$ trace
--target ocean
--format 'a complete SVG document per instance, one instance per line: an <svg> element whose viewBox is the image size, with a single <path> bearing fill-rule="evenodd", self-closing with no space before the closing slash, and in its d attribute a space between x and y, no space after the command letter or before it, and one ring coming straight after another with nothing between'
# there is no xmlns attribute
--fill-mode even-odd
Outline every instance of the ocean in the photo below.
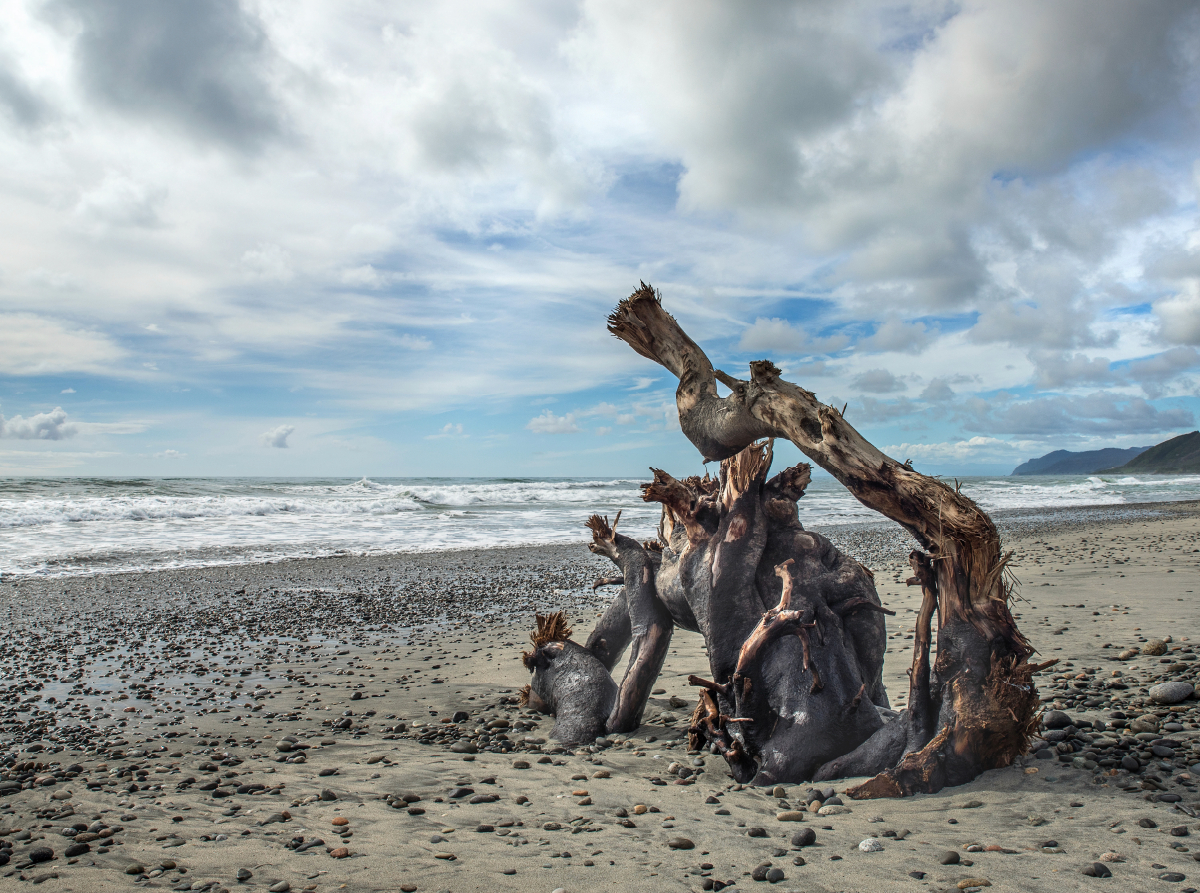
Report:
<svg viewBox="0 0 1200 893"><path fill-rule="evenodd" d="M658 506L641 502L637 479L330 478L326 479L202 478L0 478L0 578L68 575L261 562L297 557L445 550L586 541L583 521L594 512L611 516L622 510L621 531L643 539L653 535L659 516ZM1147 476L961 477L964 492L989 510L1010 514L1028 510L1200 499L1200 475ZM799 506L802 523L817 529L882 521L824 474L814 480Z"/></svg>

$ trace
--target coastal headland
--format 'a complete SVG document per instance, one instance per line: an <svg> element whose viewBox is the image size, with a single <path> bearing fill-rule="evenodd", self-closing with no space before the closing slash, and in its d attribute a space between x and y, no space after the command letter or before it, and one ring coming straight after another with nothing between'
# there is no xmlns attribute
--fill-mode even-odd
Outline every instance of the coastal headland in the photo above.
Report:
<svg viewBox="0 0 1200 893"><path fill-rule="evenodd" d="M1013 613L1042 658L1061 661L1039 677L1048 728L1028 755L967 785L902 800L853 801L838 796L850 782L756 788L734 785L719 757L687 752L686 729L695 697L685 678L707 668L701 637L679 630L641 729L570 750L547 738L548 719L518 704L517 691L529 678L519 659L536 611L565 610L581 639L614 592L590 587L609 568L580 545L319 559L153 572L0 579L0 668L0 888L55 891L170 890L531 891L624 889L925 890L1195 890L1200 876L1200 701L1191 691L1200 667L1200 502L996 514L1021 585ZM903 707L918 592L905 586L911 541L894 525L822 530L872 570L883 602L892 609L885 677L894 708Z"/></svg>

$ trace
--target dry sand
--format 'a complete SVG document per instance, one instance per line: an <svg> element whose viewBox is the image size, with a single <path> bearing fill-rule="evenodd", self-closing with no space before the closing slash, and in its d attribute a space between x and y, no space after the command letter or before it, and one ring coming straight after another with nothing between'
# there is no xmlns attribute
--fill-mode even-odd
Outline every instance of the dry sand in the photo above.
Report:
<svg viewBox="0 0 1200 893"><path fill-rule="evenodd" d="M6 633L0 651L6 681L0 697L0 846L11 844L11 860L0 869L0 889L103 891L149 887L174 890L533 891L761 889L817 891L957 890L986 884L997 890L1194 890L1200 794L1188 766L1200 761L1200 711L1195 697L1169 708L1147 701L1146 687L1165 678L1197 681L1192 642L1200 646L1200 505L1178 505L1050 514L1003 523L1022 587L1017 622L1043 655L1064 661L1041 678L1047 708L1064 707L1076 723L1064 739L967 785L932 795L809 811L810 785L739 790L717 757L687 753L684 731L694 697L685 676L707 670L699 636L679 631L643 727L602 747L566 751L544 737L553 722L515 706L515 692L528 678L519 660L534 609L567 608L582 639L606 599L586 586L605 567L579 547L283 562L275 565L0 583ZM894 704L902 704L918 593L905 587L907 542L892 530L838 532L839 543L873 567L883 601L894 609L885 679ZM1167 654L1129 657L1127 651L1169 637ZM1108 880L1080 873L1107 854ZM785 876L773 884L754 880L768 864ZM1148 732L1131 735L1132 719L1149 715ZM792 845L805 828L816 834L812 845ZM1106 723L1070 738L1082 721ZM1135 772L1121 767L1119 757L1137 755ZM49 861L30 863L39 848L53 850Z"/></svg>

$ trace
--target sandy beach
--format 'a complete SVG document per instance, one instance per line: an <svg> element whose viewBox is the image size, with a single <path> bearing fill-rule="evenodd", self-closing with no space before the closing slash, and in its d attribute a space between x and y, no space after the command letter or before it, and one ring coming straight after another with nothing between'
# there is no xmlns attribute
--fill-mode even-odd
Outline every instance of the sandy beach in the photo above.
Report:
<svg viewBox="0 0 1200 893"><path fill-rule="evenodd" d="M1200 503L1173 503L998 517L1022 587L1013 613L1041 656L1061 660L1038 683L1054 731L1016 764L938 794L899 800L837 803L849 782L759 789L734 785L719 757L687 753L685 729L695 697L685 677L708 668L699 636L679 630L642 728L583 749L566 750L545 736L553 722L517 704L516 692L529 678L519 659L536 611L566 610L581 641L614 591L589 588L609 568L580 545L315 560L132 574L1 580L3 687L0 703L0 887L20 889L24 881L48 891L171 890L529 891L770 889L814 891L1119 889L1192 891L1200 884L1200 790L1200 712L1194 695L1176 704L1155 703L1148 690L1162 681L1196 682L1200 636ZM827 533L873 570L882 600L892 609L885 679L894 707L905 704L912 621L920 594L904 585L910 543L899 529L840 528Z"/></svg>

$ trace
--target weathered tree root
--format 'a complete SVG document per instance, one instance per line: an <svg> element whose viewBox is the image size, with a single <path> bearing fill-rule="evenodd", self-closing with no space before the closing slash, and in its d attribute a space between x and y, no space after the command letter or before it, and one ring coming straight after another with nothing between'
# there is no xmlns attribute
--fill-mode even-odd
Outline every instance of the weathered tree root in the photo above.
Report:
<svg viewBox="0 0 1200 893"><path fill-rule="evenodd" d="M1008 556L1001 553L998 533L988 515L957 490L883 454L852 428L835 408L820 404L812 393L780 379L779 370L767 361L751 362L748 382L715 370L703 352L662 308L657 292L644 284L609 316L609 330L640 354L664 366L679 379L677 398L681 429L706 459L727 459L763 437L784 437L842 482L861 502L903 525L925 549L910 558L924 596L914 642L909 708L857 747L843 751L818 771L818 777L851 770L876 772L877 777L856 789L856 796L882 796L934 790L971 779L986 769L1007 765L1026 749L1037 720L1038 698L1032 679L1046 664L1029 663L1034 650L1017 628L1008 607L1010 588L1004 577ZM857 603L854 597L836 599L847 623L856 623L878 613ZM934 610L938 617L938 654L929 667L930 627ZM818 607L816 617L825 624L827 608L835 618L840 608L831 604ZM731 389L728 397L718 396L717 381ZM757 743L748 739L747 750L753 755ZM790 639L777 639L776 651Z"/></svg>
<svg viewBox="0 0 1200 893"><path fill-rule="evenodd" d="M721 373L662 308L657 293L645 284L610 315L609 331L680 379L676 396L681 428L706 460L721 460L719 477L676 479L656 468L642 498L662 505L657 539L641 543L616 533L617 521L591 516L592 551L615 562L621 576L598 580L596 586L620 582L623 587L582 647L569 640L565 624L542 623L526 663L534 673L527 699L556 713L555 738L583 742L598 730L625 731L636 727L676 625L702 633L707 647L712 680L688 677L702 691L689 728L689 743L724 756L735 779L765 784L860 775L875 776L849 792L855 797L900 796L966 782L986 769L1004 766L1026 750L1037 723L1039 703L1032 677L1052 663L1031 663L1033 650L1016 626L1008 607L1011 590L996 528L986 513L958 491L884 455L813 394L783 380L769 361L751 362L749 381ZM774 437L786 438L845 485L862 503L903 525L923 547L909 557L923 600L916 622L907 710L892 713L882 683L886 609L880 602L869 570L799 523L796 505L811 478L804 463L767 480ZM631 656L619 688L608 674L627 647ZM936 660L929 661L935 614L938 632ZM718 396L717 381L731 389L728 397Z"/></svg>

